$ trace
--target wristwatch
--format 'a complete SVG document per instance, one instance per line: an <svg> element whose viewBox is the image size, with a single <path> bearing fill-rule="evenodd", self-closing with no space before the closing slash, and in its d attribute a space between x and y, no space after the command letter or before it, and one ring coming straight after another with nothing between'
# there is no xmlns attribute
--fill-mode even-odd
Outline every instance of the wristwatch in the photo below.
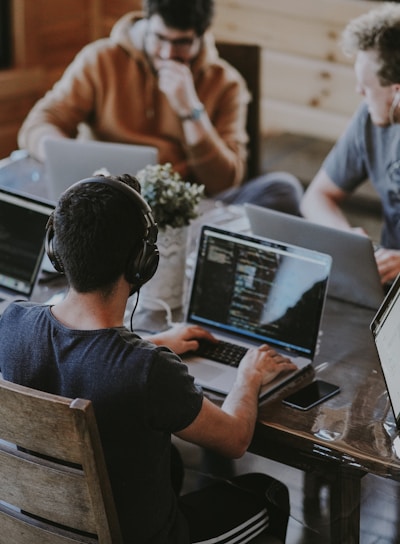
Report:
<svg viewBox="0 0 400 544"><path fill-rule="evenodd" d="M189 120L199 120L202 114L205 110L204 106L200 103L199 105L193 108L189 114L183 116L179 116L182 121Z"/></svg>

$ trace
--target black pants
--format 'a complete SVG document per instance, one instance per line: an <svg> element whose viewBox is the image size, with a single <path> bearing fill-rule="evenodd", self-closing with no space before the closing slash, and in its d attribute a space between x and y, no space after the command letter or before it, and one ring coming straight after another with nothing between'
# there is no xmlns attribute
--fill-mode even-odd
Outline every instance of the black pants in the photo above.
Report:
<svg viewBox="0 0 400 544"><path fill-rule="evenodd" d="M281 542L285 541L290 510L289 496L287 487L277 480L267 475L259 473L250 473L234 477L228 480L216 480L198 490L179 497L179 506L188 524L190 535L190 539L193 544L205 544L211 540L216 543L220 542L226 544L233 543L237 544L246 542L264 531L278 538ZM178 495L183 479L183 466L181 462L179 453L173 445L172 452L172 471L175 488Z"/></svg>

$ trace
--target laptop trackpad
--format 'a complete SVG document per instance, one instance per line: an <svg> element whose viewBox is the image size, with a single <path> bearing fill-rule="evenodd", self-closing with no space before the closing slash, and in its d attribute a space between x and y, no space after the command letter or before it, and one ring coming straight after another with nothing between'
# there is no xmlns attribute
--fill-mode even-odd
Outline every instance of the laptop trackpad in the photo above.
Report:
<svg viewBox="0 0 400 544"><path fill-rule="evenodd" d="M198 363L188 361L188 367L189 373L202 382L208 383L217 378L226 372L226 368L219 368L215 366L211 363L209 364L206 362L198 362Z"/></svg>
<svg viewBox="0 0 400 544"><path fill-rule="evenodd" d="M193 357L188 360L187 363L189 373L194 377L196 383L206 389L209 389L215 392L221 393L225 395L229 393L235 381L237 373L237 369L234 367L226 365L209 360Z"/></svg>

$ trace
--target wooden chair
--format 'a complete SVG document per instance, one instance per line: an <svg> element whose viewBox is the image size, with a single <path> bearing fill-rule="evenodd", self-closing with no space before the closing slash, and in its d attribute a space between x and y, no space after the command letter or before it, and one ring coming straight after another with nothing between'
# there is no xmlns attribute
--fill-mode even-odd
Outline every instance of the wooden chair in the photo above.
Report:
<svg viewBox="0 0 400 544"><path fill-rule="evenodd" d="M261 164L260 161L260 136L261 132L260 125L260 83L261 49L258 45L234 43L222 42L217 42L216 45L220 55L224 59L237 69L245 80L251 95L251 100L248 109L246 128L249 138L247 168L247 179L252 179L260 175Z"/></svg>
<svg viewBox="0 0 400 544"><path fill-rule="evenodd" d="M67 544L78 543L120 544L122 540L93 408L90 401L79 399L72 400L23 387L0 379L0 544Z"/></svg>
<svg viewBox="0 0 400 544"><path fill-rule="evenodd" d="M74 400L46 393L0 379L0 544L123 544L93 409L90 401L79 399ZM254 544L280 544L275 537L263 534L250 541Z"/></svg>

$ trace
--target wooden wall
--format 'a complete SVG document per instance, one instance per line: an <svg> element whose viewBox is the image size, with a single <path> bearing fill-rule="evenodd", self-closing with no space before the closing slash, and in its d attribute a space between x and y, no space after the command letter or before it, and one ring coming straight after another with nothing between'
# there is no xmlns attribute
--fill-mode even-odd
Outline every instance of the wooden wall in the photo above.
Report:
<svg viewBox="0 0 400 544"><path fill-rule="evenodd" d="M108 34L113 22L129 10L140 9L142 0L12 0L13 58L13 69L0 71L0 158L4 157L17 147L17 132L23 120L33 105L60 76L65 68L81 48L90 41Z"/></svg>
<svg viewBox="0 0 400 544"><path fill-rule="evenodd" d="M334 139L339 135L359 100L354 91L355 84L351 61L343 57L337 43L341 30L349 19L380 3L366 0L262 0L216 0L216 16L214 31L218 40L260 44L262 48L262 73L261 96L262 130L263 134L283 130ZM132 9L140 9L141 0L13 0L14 65L12 69L0 71L0 158L7 156L16 146L16 136L21 123L32 106L59 77L67 65L84 44L108 34L113 23L123 14Z"/></svg>
<svg viewBox="0 0 400 544"><path fill-rule="evenodd" d="M262 132L285 131L310 135L334 140L342 131L360 99L355 92L355 82L352 60L343 56L338 43L342 30L349 20L377 6L380 2L360 0L217 0L217 7L214 31L218 38L236 42L258 43L262 46L261 104L262 120Z"/></svg>

